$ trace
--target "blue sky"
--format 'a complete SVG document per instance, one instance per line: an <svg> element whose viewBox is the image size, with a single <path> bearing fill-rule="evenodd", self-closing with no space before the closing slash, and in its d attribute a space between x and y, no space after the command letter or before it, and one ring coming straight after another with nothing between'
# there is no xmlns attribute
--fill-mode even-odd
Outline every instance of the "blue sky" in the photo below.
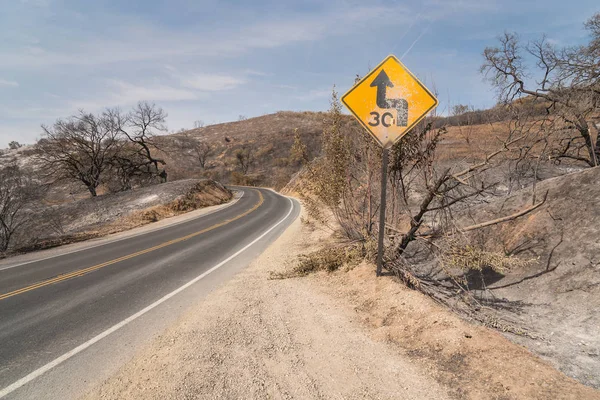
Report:
<svg viewBox="0 0 600 400"><path fill-rule="evenodd" d="M519 32L525 40L545 34L558 45L580 44L587 38L582 23L600 9L597 0L560 1L476 0L364 1L342 0L296 2L260 0L253 1L131 0L126 1L0 0L0 148L12 140L32 144L40 135L40 124L52 124L57 118L71 115L79 109L96 112L106 107L119 106L126 109L139 100L153 101L169 112L168 129L192 128L194 120L202 120L207 124L236 120L239 115L251 117L283 110L327 110L332 84L345 93L357 74L363 75L389 54L395 54L427 85L438 90L442 114L451 104L462 103L484 108L494 104L494 93L478 72L483 48L495 43L497 35L506 30Z"/></svg>

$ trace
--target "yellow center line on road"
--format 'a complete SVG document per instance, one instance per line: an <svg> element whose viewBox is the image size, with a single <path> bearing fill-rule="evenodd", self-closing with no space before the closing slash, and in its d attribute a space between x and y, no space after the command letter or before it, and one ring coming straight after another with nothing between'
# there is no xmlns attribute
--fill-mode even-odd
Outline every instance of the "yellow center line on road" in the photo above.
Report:
<svg viewBox="0 0 600 400"><path fill-rule="evenodd" d="M7 298L46 286L84 275L110 265L142 255L178 243L182 242L225 225L241 218L251 213L260 207L264 203L264 198L261 192L257 191L260 200L250 209L234 217L204 229L182 237L165 242L150 248L115 259L96 265L54 277L50 279L39 282L35 284L0 295L0 301Z"/></svg>

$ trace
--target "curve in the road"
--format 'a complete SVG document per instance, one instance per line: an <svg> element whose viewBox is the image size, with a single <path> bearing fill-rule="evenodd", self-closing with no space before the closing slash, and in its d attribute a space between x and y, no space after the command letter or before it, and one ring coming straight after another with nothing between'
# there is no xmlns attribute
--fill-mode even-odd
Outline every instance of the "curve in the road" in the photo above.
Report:
<svg viewBox="0 0 600 400"><path fill-rule="evenodd" d="M109 261L86 268L80 269L45 280L4 294L0 294L0 301L16 295L70 279L76 278L110 265L136 257L192 238L233 222L249 214L257 209L264 203L264 196L258 191L259 201L250 209L234 217L213 225L209 227L185 236L174 239L143 250L120 257Z"/></svg>

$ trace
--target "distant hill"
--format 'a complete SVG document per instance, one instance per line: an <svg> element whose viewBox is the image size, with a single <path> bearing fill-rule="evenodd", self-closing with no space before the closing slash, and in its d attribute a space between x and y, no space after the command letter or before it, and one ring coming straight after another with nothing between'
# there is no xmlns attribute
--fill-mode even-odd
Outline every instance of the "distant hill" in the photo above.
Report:
<svg viewBox="0 0 600 400"><path fill-rule="evenodd" d="M284 187L293 174L301 168L300 162L289 160L296 130L306 146L310 159L320 154L320 142L326 116L324 112L296 112L284 111L276 113L234 122L213 125L177 133L161 138L169 143L166 147L173 151L166 155L170 179L188 178L200 175L226 183L246 184L268 186L278 188ZM177 148L176 143L187 135L208 143L214 150L204 170L199 165L191 156L182 157L186 150ZM249 149L252 158L250 166L244 178L241 173L235 154L242 149ZM345 124L355 123L350 116L345 116Z"/></svg>

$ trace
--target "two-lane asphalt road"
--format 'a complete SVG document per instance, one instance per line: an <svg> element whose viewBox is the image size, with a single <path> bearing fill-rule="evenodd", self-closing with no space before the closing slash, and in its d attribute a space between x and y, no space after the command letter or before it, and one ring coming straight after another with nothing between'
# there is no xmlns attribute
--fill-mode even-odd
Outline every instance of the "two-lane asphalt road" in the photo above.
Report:
<svg viewBox="0 0 600 400"><path fill-rule="evenodd" d="M298 216L299 208L295 201L265 189L238 188L244 194L236 203L219 211L169 227L74 252L0 269L0 397L31 398L41 395L68 397L78 393L95 380L113 370L124 357L118 357L158 332L206 293L246 265L280 234ZM122 349L112 358L113 346ZM66 384L68 375L75 381Z"/></svg>

